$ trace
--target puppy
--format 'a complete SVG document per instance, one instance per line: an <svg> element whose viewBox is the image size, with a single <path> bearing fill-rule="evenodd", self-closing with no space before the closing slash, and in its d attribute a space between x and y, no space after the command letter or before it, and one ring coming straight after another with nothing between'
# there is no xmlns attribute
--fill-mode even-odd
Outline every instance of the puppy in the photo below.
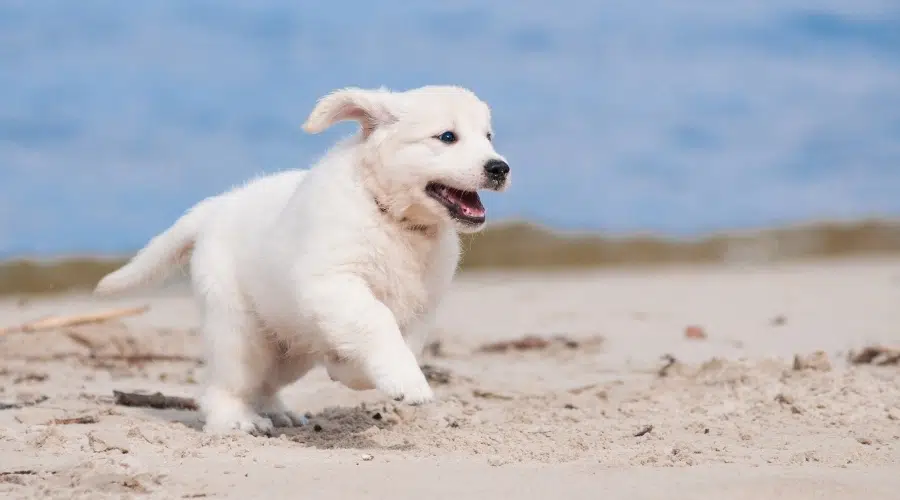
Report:
<svg viewBox="0 0 900 500"><path fill-rule="evenodd" d="M240 188L201 201L161 234L153 238L128 264L103 278L95 288L98 295L118 292L163 278L173 268L189 262L194 294L201 307L207 378L201 404L207 432L239 430L254 434L270 434L276 426L302 425L305 418L288 410L277 395L281 388L296 381L315 366L324 365L331 378L354 390L376 389L397 400L417 405L431 401L434 395L417 363L437 308L456 271L460 254L458 233L481 230L486 214L477 190L503 191L510 183L509 165L493 148L490 108L469 90L450 86L429 86L401 92L347 88L320 98L303 126L308 133L318 133L343 120L353 120L361 126L357 134L340 142L310 169L283 172L253 180Z"/></svg>

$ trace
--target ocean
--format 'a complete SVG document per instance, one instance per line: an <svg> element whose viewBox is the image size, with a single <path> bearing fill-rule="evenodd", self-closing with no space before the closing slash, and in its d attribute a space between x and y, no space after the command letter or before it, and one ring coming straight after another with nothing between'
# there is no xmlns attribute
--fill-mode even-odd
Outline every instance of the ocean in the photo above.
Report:
<svg viewBox="0 0 900 500"><path fill-rule="evenodd" d="M676 235L813 220L900 215L900 1L777 0L597 2L567 0L434 3L337 1L319 3L291 1L155 0L151 2L45 0L0 2L0 256L131 251L141 246L197 201L261 173L309 166L336 138L354 132L350 123L313 137L299 128L317 98L335 88L353 85L404 89L438 82L470 87L493 107L496 146L513 165L512 190L483 197L492 221L527 219L557 228Z"/></svg>

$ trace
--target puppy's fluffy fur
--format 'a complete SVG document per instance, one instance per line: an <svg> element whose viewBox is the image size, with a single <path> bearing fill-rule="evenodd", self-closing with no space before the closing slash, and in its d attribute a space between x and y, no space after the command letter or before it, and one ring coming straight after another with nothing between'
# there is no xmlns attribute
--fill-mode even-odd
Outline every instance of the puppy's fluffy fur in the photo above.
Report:
<svg viewBox="0 0 900 500"><path fill-rule="evenodd" d="M344 119L360 122L360 132L338 144L310 169L284 172L257 179L231 191L201 201L138 253L127 265L103 278L95 290L102 295L117 292L162 278L173 268L189 261L194 294L202 307L207 379L201 403L208 432L238 429L254 434L271 432L274 426L301 425L304 418L288 410L277 396L280 389L302 377L313 367L323 363L331 378L355 390L378 389L393 398L415 405L433 400L433 394L417 362L440 299L449 286L459 261L458 233L480 230L485 214L475 191L482 189L503 190L508 184L508 166L492 145L490 109L470 91L458 87L432 86L401 92L347 88L320 98L303 127L315 134Z"/></svg>

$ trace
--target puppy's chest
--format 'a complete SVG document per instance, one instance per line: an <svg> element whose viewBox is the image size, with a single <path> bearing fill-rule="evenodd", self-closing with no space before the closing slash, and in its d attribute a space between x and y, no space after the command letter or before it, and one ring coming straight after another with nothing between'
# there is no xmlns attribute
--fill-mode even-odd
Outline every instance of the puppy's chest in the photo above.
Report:
<svg viewBox="0 0 900 500"><path fill-rule="evenodd" d="M455 269L456 261L448 262L448 257L437 242L427 241L408 244L389 245L381 252L373 256L370 266L369 282L374 295L392 311L398 324L402 327L434 305L451 278L447 273Z"/></svg>

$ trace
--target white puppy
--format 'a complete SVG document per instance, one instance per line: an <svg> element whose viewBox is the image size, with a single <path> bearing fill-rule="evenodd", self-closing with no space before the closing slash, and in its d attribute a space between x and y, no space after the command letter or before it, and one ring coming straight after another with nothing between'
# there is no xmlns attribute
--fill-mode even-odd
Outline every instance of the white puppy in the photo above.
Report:
<svg viewBox="0 0 900 500"><path fill-rule="evenodd" d="M433 400L433 394L417 362L436 309L457 268L459 256L458 232L478 232L486 217L477 189L504 190L509 183L509 165L493 148L490 108L466 88L432 86L401 92L347 88L327 95L316 104L303 129L315 134L344 119L360 122L360 133L340 143L309 170L288 171L256 179L243 186L198 203L166 231L152 239L127 265L100 280L96 293L115 293L165 276L169 270L190 260L193 290L202 307L208 383L201 401L208 432L238 429L254 434L271 433L274 426L300 425L304 418L286 409L277 392L322 363L332 378L356 390L377 389L395 399L418 405Z"/></svg>

